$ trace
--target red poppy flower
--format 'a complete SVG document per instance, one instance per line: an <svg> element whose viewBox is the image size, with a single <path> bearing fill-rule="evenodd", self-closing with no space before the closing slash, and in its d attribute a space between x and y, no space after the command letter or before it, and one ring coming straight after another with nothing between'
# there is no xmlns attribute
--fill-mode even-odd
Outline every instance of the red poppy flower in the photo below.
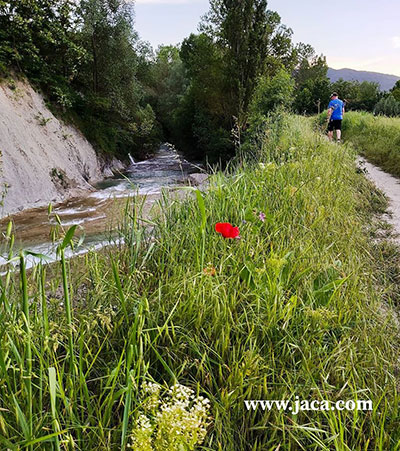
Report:
<svg viewBox="0 0 400 451"><path fill-rule="evenodd" d="M239 229L238 227L234 227L229 223L216 223L215 228L216 232L221 234L224 238L239 238L239 233L240 235Z"/></svg>

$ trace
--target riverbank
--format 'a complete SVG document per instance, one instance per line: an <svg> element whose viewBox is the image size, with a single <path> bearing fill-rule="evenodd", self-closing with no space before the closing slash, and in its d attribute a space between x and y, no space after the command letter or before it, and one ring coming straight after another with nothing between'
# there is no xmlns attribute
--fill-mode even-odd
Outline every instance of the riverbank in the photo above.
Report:
<svg viewBox="0 0 400 451"><path fill-rule="evenodd" d="M76 235L85 240L78 253L94 249L99 249L118 239L118 228L123 219L123 215L130 198L136 197L139 202L143 202L142 212L147 217L155 202L160 197L163 190L174 191L178 198L179 188L183 185L199 185L208 176L197 171L202 171L202 167L186 160L170 145L164 143L152 158L137 163L133 161L127 169L94 185L92 191L60 203L52 204L50 210L48 206L25 210L17 214L9 216L0 221L0 232L5 236L10 220L13 224L14 244L14 252L23 249L55 258L55 249L58 243L53 243L54 229L66 230L73 225L77 226ZM3 243L0 247L0 275L3 270L3 266L8 259L8 254ZM27 266L37 262L37 258L30 257Z"/></svg>
<svg viewBox="0 0 400 451"><path fill-rule="evenodd" d="M257 159L211 177L208 191L177 201L164 194L159 201L159 214L151 219L151 230L143 225L140 205L134 198L119 229L126 245L100 253L92 252L78 260L49 268L47 276L42 267L30 275L26 287L29 304L14 277L7 278L0 308L4 321L0 351L0 395L7 409L2 412L2 444L23 446L33 441L74 443L79 450L118 449L140 429L136 422L144 408L144 381L172 385L176 380L211 400L211 413L203 449L226 450L293 448L392 449L400 439L398 428L398 335L390 305L396 296L387 283L389 271L379 243L374 238L373 214L386 208L384 201L356 167L354 151L350 147L331 144L313 130L307 118L282 116L264 125L260 147L252 150ZM303 400L372 400L373 411L302 411L297 415L283 410L247 411L243 401L254 399L293 400L296 395ZM240 239L225 239L214 231L216 222L229 222L240 229ZM24 321L25 309L29 309L29 329ZM28 366L27 351L32 352L32 367ZM150 425L157 427L155 416L149 416Z"/></svg>

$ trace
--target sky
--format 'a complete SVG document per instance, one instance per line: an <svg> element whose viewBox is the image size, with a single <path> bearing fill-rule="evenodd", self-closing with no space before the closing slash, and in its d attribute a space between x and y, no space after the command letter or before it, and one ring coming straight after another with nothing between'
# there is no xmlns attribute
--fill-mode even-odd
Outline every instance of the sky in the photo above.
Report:
<svg viewBox="0 0 400 451"><path fill-rule="evenodd" d="M277 11L281 16L282 22L294 31L293 41L311 44L318 54L324 54L330 67L337 69L348 68L386 73L400 76L400 0L336 0L327 2L319 0L269 0L268 8ZM135 0L136 27L142 39L150 42L153 47L163 44L176 44L180 42L192 32L196 32L202 15L208 11L208 0Z"/></svg>

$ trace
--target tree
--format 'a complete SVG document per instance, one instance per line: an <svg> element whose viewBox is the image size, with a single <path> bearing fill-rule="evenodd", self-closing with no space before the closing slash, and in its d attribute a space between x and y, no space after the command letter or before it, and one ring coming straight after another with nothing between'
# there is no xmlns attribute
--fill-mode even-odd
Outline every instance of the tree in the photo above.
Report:
<svg viewBox="0 0 400 451"><path fill-rule="evenodd" d="M160 137L159 128L156 122L154 112L144 97L144 88L137 76L140 70L144 73L146 46L141 45L133 24L133 12L132 5L124 0L81 0L79 11L80 28L75 37L88 55L74 83L74 87L81 95L75 97L75 110L78 114L85 133L94 142L104 151L115 153L124 156L131 152L139 156L144 155L154 148Z"/></svg>
<svg viewBox="0 0 400 451"><path fill-rule="evenodd" d="M379 84L377 83L365 81L359 84L359 96L357 100L356 109L368 111L372 112L379 98Z"/></svg>
<svg viewBox="0 0 400 451"><path fill-rule="evenodd" d="M119 112L123 116L129 117L133 109L137 108L141 94L135 75L138 64L138 59L135 46L139 38L133 28L133 11L131 6L122 0L81 0L80 16L82 24L79 40L89 56L83 69L80 74L80 80L83 86L90 87L92 92L97 95L108 99L112 108Z"/></svg>
<svg viewBox="0 0 400 451"><path fill-rule="evenodd" d="M378 83L369 82L365 81L361 83L355 80L347 81L340 79L331 85L331 91L336 91L342 99L346 100L346 110L356 110L373 111L374 108L379 99L380 93Z"/></svg>
<svg viewBox="0 0 400 451"><path fill-rule="evenodd" d="M391 90L391 94L395 99L396 100L400 102L400 81L399 79Z"/></svg>
<svg viewBox="0 0 400 451"><path fill-rule="evenodd" d="M354 81L345 80L341 78L335 82L331 86L331 91L339 94L340 98L346 101L346 110L354 110L357 104L359 97L359 83Z"/></svg>
<svg viewBox="0 0 400 451"><path fill-rule="evenodd" d="M293 94L295 86L295 82L289 73L282 68L274 77L268 77L264 76L259 78L252 101L250 108L251 115L265 115L278 108L289 108L293 102Z"/></svg>
<svg viewBox="0 0 400 451"><path fill-rule="evenodd" d="M176 122L175 112L184 93L187 88L188 81L185 75L185 70L184 65L180 56L180 48L176 46L160 46L157 51L154 59L150 65L146 77L146 88L148 99L154 110L162 125L165 138L169 140L176 140L176 131L179 126Z"/></svg>
<svg viewBox="0 0 400 451"><path fill-rule="evenodd" d="M400 116L400 102L395 99L393 95L390 95L386 97L381 99L376 105L374 111L374 113L378 115L393 116Z"/></svg>
<svg viewBox="0 0 400 451"><path fill-rule="evenodd" d="M198 35L191 34L182 44L180 54L188 81L188 86L176 111L176 118L177 130L180 137L180 143L196 157L206 157L212 162L221 159L227 159L233 155L234 149L230 136L232 125L231 107L232 99L226 74L227 66L222 49L216 45L210 35L202 33Z"/></svg>
<svg viewBox="0 0 400 451"><path fill-rule="evenodd" d="M229 90L228 94L232 100L229 112L232 117L237 117L241 126L245 123L248 109L257 81L258 77L265 75L274 75L281 65L283 63L290 59L293 51L291 40L292 31L280 24L280 15L267 9L267 0L244 0L240 2L232 0L211 0L209 13L204 18L203 27L216 41L223 51L226 68L227 85Z"/></svg>
<svg viewBox="0 0 400 451"><path fill-rule="evenodd" d="M311 48L308 48L303 57L294 71L294 76L296 83L296 95L294 103L295 110L301 114L310 114L317 113L319 109L324 108L324 105L328 103L330 91L330 83L327 75L328 67L324 56L317 56Z"/></svg>
<svg viewBox="0 0 400 451"><path fill-rule="evenodd" d="M292 71L299 51L291 43L292 30L280 24L280 15L267 9L267 0L245 0L240 2L231 0L210 0L210 10L203 19L199 35L193 34L183 41L180 52L186 79L184 91L172 112L181 144L195 152L196 156L206 155L209 161L225 160L234 155L236 146L240 144L241 132L248 126L249 110L258 83L265 87L260 80L268 80L269 84L285 65Z"/></svg>
<svg viewBox="0 0 400 451"><path fill-rule="evenodd" d="M39 83L53 85L60 81L60 77L64 77L65 80L74 78L85 55L84 49L75 42L73 34L77 27L77 4L72 0L12 0L8 1L0 0L0 62L5 67L15 67L29 75L31 79Z"/></svg>

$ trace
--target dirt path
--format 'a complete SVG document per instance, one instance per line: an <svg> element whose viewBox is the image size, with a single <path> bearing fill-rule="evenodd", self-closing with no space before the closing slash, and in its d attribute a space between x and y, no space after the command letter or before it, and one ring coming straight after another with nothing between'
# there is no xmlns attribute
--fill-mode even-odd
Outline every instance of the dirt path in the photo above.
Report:
<svg viewBox="0 0 400 451"><path fill-rule="evenodd" d="M397 236L396 241L400 242L400 180L397 178L385 172L362 158L359 158L359 166L367 170L367 176L381 191L385 193L389 200L389 215L386 215L385 219L394 227L394 231Z"/></svg>

